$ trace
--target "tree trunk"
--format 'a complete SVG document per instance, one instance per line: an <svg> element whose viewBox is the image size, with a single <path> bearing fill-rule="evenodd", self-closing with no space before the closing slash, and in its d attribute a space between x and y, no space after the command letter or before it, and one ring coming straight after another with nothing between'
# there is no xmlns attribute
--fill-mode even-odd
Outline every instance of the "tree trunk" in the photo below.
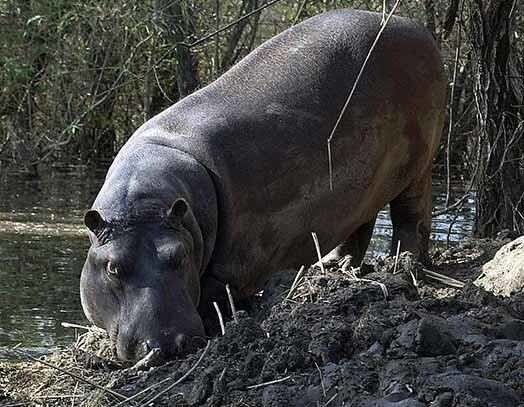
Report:
<svg viewBox="0 0 524 407"><path fill-rule="evenodd" d="M249 22L249 19L245 19L236 24L231 30L227 41L227 45L223 53L221 64L221 72L227 71L231 66L235 64L239 57L241 56L240 41ZM252 11L258 7L258 0L243 0L239 10L237 18ZM252 32L256 33L260 12L255 16L251 17L252 21Z"/></svg>
<svg viewBox="0 0 524 407"><path fill-rule="evenodd" d="M181 98L191 93L198 88L200 82L197 73L197 61L191 51L187 46L178 44L189 42L195 31L190 8L184 1L158 0L157 9L159 11L160 19L171 40L175 44L174 54L176 61L175 69L177 82L178 93L178 97Z"/></svg>
<svg viewBox="0 0 524 407"><path fill-rule="evenodd" d="M471 0L471 40L474 51L475 75L476 80L475 89L477 104L477 118L479 135L482 148L482 154L479 164L479 175L477 179L477 207L475 225L475 235L481 237L493 237L500 231L506 229L524 233L524 141L523 134L524 126L522 68L522 61L519 61L515 43L515 0Z"/></svg>
<svg viewBox="0 0 524 407"><path fill-rule="evenodd" d="M435 8L433 0L424 0L425 10L426 23L426 27L430 32L435 40L439 43L439 39L438 37L436 23Z"/></svg>

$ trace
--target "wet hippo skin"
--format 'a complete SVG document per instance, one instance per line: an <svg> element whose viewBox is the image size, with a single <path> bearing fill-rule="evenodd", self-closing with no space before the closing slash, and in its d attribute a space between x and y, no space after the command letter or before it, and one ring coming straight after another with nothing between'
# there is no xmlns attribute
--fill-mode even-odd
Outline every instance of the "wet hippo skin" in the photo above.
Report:
<svg viewBox="0 0 524 407"><path fill-rule="evenodd" d="M326 142L380 26L382 15L365 11L339 10L319 15L291 28L263 44L216 81L180 101L141 126L119 152L85 221L90 231L91 246L81 277L81 300L87 318L109 332L119 357L130 361L157 347L167 356L175 355L204 333L201 311L230 284L237 299L247 298L259 290L274 271L311 263L316 257L311 231L317 233L322 251L334 257L351 254L355 265L360 262L368 245L377 213L389 202L393 225L392 248L401 240L401 250L409 250L426 261L431 219L431 163L442 131L446 94L446 81L439 52L429 32L410 20L393 17L379 40L331 143L333 174L331 191Z"/></svg>

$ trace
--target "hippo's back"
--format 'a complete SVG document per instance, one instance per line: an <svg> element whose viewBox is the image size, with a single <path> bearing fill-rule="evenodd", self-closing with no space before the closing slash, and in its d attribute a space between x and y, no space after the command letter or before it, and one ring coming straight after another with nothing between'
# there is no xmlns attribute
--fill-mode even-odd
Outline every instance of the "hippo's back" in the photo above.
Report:
<svg viewBox="0 0 524 407"><path fill-rule="evenodd" d="M213 83L181 101L148 122L132 137L123 151L144 143L166 144L190 154L207 167L215 183L219 200L219 232L213 270L224 281L232 281L238 286L248 286L258 279L263 267L269 274L274 268L305 263L315 256L309 244L311 231L316 231L326 252L366 221L410 184L415 176L426 170L438 145L445 106L446 83L438 50L431 36L424 28L409 20L396 17L391 19L369 60L347 110L334 135L332 144L333 186L331 191L326 147L329 136L380 27L382 15L366 11L339 10L319 15L293 27L263 44Z"/></svg>

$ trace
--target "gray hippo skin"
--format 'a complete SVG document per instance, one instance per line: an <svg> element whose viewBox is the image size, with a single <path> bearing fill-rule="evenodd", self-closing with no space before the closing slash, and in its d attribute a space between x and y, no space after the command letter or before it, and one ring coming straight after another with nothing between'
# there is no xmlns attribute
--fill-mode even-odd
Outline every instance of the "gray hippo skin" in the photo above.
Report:
<svg viewBox="0 0 524 407"><path fill-rule="evenodd" d="M109 170L104 184L85 220L92 244L81 276L81 300L87 318L109 332L121 360L133 360L153 348L160 348L167 357L178 354L194 338L205 335L200 311L229 283L237 299L246 298L260 290L273 271L310 264L316 258L311 232L317 233L322 250L336 256L351 254L356 265L361 261L370 239L376 215L389 202L394 230L392 244L426 259L431 221L431 164L442 131L446 94L446 81L438 49L428 31L408 19L393 17L372 55L332 141L333 191L330 187L326 142L380 26L382 15L365 11L339 10L319 15L291 28L262 45L216 81L179 102L141 126L120 151Z"/></svg>

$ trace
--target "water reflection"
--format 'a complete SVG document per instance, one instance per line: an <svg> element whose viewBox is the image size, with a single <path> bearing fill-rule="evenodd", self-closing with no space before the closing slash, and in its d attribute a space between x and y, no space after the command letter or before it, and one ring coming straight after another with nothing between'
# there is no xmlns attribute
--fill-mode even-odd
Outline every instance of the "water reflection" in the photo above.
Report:
<svg viewBox="0 0 524 407"><path fill-rule="evenodd" d="M40 354L73 341L75 336L74 330L63 328L59 323L63 321L83 324L87 323L81 309L79 297L79 276L89 243L82 225L83 213L89 206L101 185L105 171L93 171L81 168L55 169L44 174L38 179L31 179L15 174L0 174L0 359L5 359L7 349L19 343L28 351ZM433 238L445 242L452 222L450 240L454 241L470 234L473 216L473 198L469 199L465 211L456 218L450 215L442 215L433 220ZM388 210L380 212L376 225L374 238L370 247L369 255L377 255L389 251L389 237L392 231ZM437 185L433 202L442 205L444 198L443 189Z"/></svg>
<svg viewBox="0 0 524 407"><path fill-rule="evenodd" d="M474 220L475 197L474 193L471 193L464 203L463 208L456 213L450 214L442 214L432 219L432 226L431 239L434 245L444 246L450 243L457 242L467 237L472 235L473 224ZM390 252L390 241L392 233L392 226L389 214L389 206L379 213L375 226L373 239L367 252L367 256L375 256ZM446 194L445 187L441 182L435 181L433 187L433 205L439 208L445 207ZM459 198L465 193L463 184L457 182L453 184L453 189L456 198Z"/></svg>
<svg viewBox="0 0 524 407"><path fill-rule="evenodd" d="M60 325L62 321L85 323L79 300L79 277L88 244L82 223L83 212L92 200L103 179L103 171L88 174L78 169L55 170L43 174L39 179L28 178L18 174L2 174L0 181L0 359L5 358L5 351L19 342L26 350L41 353L74 340L75 332Z"/></svg>

